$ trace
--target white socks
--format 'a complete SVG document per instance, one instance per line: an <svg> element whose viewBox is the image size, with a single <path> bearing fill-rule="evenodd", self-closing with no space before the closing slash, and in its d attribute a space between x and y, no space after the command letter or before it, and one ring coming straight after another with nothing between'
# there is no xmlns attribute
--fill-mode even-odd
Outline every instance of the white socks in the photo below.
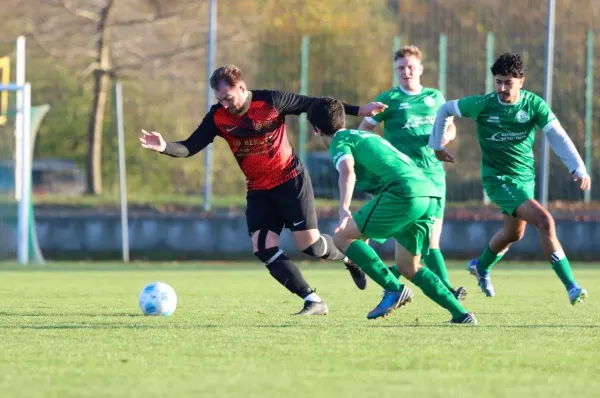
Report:
<svg viewBox="0 0 600 398"><path fill-rule="evenodd" d="M304 298L305 301L320 302L322 301L320 297L314 292Z"/></svg>

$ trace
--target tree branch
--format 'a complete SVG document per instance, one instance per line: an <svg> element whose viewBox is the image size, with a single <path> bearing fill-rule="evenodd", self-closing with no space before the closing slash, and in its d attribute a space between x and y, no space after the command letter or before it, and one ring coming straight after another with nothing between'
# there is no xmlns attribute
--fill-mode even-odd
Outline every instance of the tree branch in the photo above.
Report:
<svg viewBox="0 0 600 398"><path fill-rule="evenodd" d="M62 0L63 7L70 13L75 16L86 19L96 22L99 22L99 18L98 15L90 11L85 10L77 8L75 8L66 0Z"/></svg>

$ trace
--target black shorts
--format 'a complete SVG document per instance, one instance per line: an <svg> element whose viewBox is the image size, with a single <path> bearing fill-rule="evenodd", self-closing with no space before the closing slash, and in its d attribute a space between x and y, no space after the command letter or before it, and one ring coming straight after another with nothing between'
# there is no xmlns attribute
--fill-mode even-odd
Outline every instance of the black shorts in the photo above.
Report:
<svg viewBox="0 0 600 398"><path fill-rule="evenodd" d="M247 194L247 205L246 216L248 228L250 235L259 230L268 230L280 234L284 227L294 231L300 231L312 229L318 229L317 218L314 201L313 189L310 177L305 168L301 166L298 176L276 187L266 190L250 190Z"/></svg>

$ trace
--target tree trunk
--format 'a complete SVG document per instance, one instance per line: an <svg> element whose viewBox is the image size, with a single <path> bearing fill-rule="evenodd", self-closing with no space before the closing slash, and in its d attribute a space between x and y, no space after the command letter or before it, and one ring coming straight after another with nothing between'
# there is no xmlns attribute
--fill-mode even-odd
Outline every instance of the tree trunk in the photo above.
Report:
<svg viewBox="0 0 600 398"><path fill-rule="evenodd" d="M107 23L110 11L113 5L113 0L109 0L106 5L101 11L97 27L98 42L97 47L96 67L94 71L94 94L93 105L91 110L90 121L88 129L88 164L87 171L88 193L95 195L102 195L102 146L103 122L107 99L110 89L110 80L111 64L110 60Z"/></svg>

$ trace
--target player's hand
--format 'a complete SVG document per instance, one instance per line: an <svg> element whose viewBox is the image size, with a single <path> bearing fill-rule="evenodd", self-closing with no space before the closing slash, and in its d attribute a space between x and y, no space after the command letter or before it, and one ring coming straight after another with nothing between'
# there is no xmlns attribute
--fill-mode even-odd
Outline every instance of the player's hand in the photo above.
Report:
<svg viewBox="0 0 600 398"><path fill-rule="evenodd" d="M166 147L166 142L162 137L160 133L152 131L148 132L142 129L139 139L142 147L153 150L159 152L163 152Z"/></svg>
<svg viewBox="0 0 600 398"><path fill-rule="evenodd" d="M359 108L358 115L358 116L365 117L373 116L384 111L387 107L388 106L380 102L370 102L370 103L363 105Z"/></svg>
<svg viewBox="0 0 600 398"><path fill-rule="evenodd" d="M455 163L455 159L446 149L443 149L439 150L435 150L435 155L437 159L444 162Z"/></svg>
<svg viewBox="0 0 600 398"><path fill-rule="evenodd" d="M590 190L591 186L591 179L589 175L580 176L574 175L573 179L575 180L573 181L579 181L580 189L585 191L586 190Z"/></svg>
<svg viewBox="0 0 600 398"><path fill-rule="evenodd" d="M352 216L351 212L348 210L340 209L339 213L340 217L338 224L334 230L334 234L341 230L345 229L346 225L351 218Z"/></svg>

